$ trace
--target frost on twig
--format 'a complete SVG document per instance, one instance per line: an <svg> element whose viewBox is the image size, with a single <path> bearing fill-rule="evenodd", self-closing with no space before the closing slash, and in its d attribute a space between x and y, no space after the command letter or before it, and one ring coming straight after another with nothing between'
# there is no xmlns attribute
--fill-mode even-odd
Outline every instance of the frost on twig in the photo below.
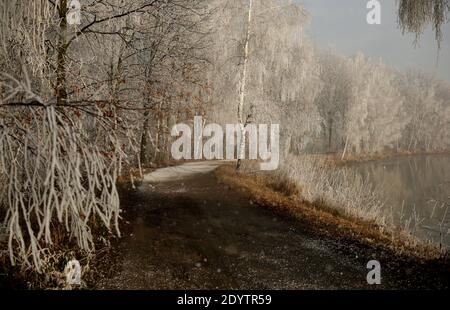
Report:
<svg viewBox="0 0 450 310"><path fill-rule="evenodd" d="M90 139L85 126L85 119L79 112L67 107L57 107L45 104L26 84L11 79L9 92L15 97L28 99L41 105L18 104L10 105L8 100L0 100L0 205L4 210L0 214L5 214L4 223L7 229L7 242L11 262L42 271L48 250L54 243L55 227L62 226L70 237L83 250L90 251L94 249L94 239L90 224L100 221L109 232L118 234L119 199L115 184L122 155L119 140L113 131L107 132L104 145L100 146Z"/></svg>

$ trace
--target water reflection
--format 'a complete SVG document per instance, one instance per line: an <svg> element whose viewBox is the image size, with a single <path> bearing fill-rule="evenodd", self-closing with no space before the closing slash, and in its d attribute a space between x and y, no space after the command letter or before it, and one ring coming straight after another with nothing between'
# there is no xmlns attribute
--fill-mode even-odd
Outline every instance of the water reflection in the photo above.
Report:
<svg viewBox="0 0 450 310"><path fill-rule="evenodd" d="M401 157L394 159L355 164L351 166L375 185L381 187L387 203L385 209L386 215L394 220L395 224L406 228L420 238L430 239L439 244L449 247L450 243L450 155L428 155L422 156Z"/></svg>

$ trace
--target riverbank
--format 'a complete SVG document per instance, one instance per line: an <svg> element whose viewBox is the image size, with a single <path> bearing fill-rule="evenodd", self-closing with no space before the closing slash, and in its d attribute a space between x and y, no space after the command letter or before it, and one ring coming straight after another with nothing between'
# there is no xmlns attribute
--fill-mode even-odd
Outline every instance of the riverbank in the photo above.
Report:
<svg viewBox="0 0 450 310"><path fill-rule="evenodd" d="M386 152L382 153L360 154L346 154L343 158L342 153L321 154L305 155L301 156L310 156L320 158L324 160L328 163L332 165L339 166L355 163L361 163L386 160L399 158L420 156L431 155L437 155L450 156L450 150L445 150L441 151L408 151Z"/></svg>
<svg viewBox="0 0 450 310"><path fill-rule="evenodd" d="M446 265L450 264L447 257L435 246L419 242L410 235L400 230L389 230L373 221L355 218L326 205L322 201L309 202L302 199L301 194L302 189L292 181L282 176L264 172L251 173L247 172L236 172L233 166L219 167L216 173L219 181L232 187L246 192L251 200L257 205L274 211L284 216L300 221L309 227L312 231L339 239L345 242L356 243L384 250L388 250L403 256L407 259L423 262L427 261Z"/></svg>

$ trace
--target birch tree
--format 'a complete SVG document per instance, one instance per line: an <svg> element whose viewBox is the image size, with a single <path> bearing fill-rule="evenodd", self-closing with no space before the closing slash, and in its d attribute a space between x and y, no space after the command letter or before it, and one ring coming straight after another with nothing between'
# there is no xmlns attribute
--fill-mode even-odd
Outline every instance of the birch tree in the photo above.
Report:
<svg viewBox="0 0 450 310"><path fill-rule="evenodd" d="M244 107L246 91L247 76L249 53L249 44L252 28L253 0L248 0L248 10L247 19L246 34L244 46L244 52L243 67L240 82L239 97L239 101L237 111L238 122L240 127L241 142L239 148L238 160L237 165L237 169L239 169L241 165L241 160L245 158L245 152L246 140L245 127L249 120L249 115L245 121L244 118Z"/></svg>
<svg viewBox="0 0 450 310"><path fill-rule="evenodd" d="M283 147L287 151L291 144L300 149L320 130L320 117L314 101L320 87L318 64L312 47L304 36L303 29L309 18L302 7L291 1L279 0L253 2L245 1L229 1L222 4L217 23L216 47L213 64L215 65L211 79L214 88L213 95L217 113L223 119L234 121L232 116L227 115L231 102L236 102L232 95L237 93L237 120L241 125L241 129L251 122L267 122L280 123L282 127ZM244 158L245 137L242 136L239 156Z"/></svg>

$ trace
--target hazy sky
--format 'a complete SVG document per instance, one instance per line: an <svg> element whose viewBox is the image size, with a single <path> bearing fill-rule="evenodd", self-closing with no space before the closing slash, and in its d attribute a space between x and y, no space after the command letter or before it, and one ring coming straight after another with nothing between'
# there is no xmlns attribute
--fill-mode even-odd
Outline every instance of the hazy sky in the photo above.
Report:
<svg viewBox="0 0 450 310"><path fill-rule="evenodd" d="M417 67L427 72L436 72L440 76L450 81L450 24L444 25L444 37L438 63L436 63L437 55L437 47L431 27L425 32L420 41L419 46L414 47L414 35L410 34L403 35L397 24L397 7L396 0L381 0L381 25L369 25L366 20L367 11L366 6L368 0L296 0L308 10L312 17L312 21L307 30L308 36L321 47L334 49L346 55L354 55L358 50L371 57L382 58L383 62L392 67L400 68Z"/></svg>

